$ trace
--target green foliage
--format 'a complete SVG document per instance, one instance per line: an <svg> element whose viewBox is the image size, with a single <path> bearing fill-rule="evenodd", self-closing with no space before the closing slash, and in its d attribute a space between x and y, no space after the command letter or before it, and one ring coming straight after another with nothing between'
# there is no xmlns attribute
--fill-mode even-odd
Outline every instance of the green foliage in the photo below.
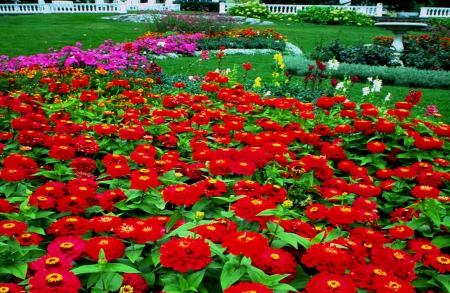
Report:
<svg viewBox="0 0 450 293"><path fill-rule="evenodd" d="M236 21L231 17L222 15L207 13L195 14L191 14L167 11L167 12L162 11L152 15L152 20L147 23L148 30L152 32L166 33L167 32L192 33L203 33L201 32L214 33L231 29L237 25Z"/></svg>
<svg viewBox="0 0 450 293"><path fill-rule="evenodd" d="M334 25L341 25L364 26L371 26L375 23L370 17L364 14L355 12L356 11L329 7L314 7L316 6L303 10L297 11L297 15L295 15L295 20L300 22L304 22L317 24Z"/></svg>
<svg viewBox="0 0 450 293"><path fill-rule="evenodd" d="M362 80L371 77L377 77L383 81L383 84L390 85L429 88L439 88L446 89L450 87L450 72L427 70L421 70L413 68L403 67L396 67L374 66L355 64L341 63L336 71L333 71L333 77L338 78L344 78L350 71L352 75L357 76ZM300 76L304 76L308 74L308 68L310 64L314 64L315 61L300 57L292 56L285 57L286 66L286 70L293 74Z"/></svg>
<svg viewBox="0 0 450 293"><path fill-rule="evenodd" d="M276 39L259 37L243 38L221 37L214 38L206 38L201 40L197 43L197 47L201 50L218 50L221 46L225 46L228 49L271 49L280 51L284 51L286 48L286 44L284 41Z"/></svg>
<svg viewBox="0 0 450 293"><path fill-rule="evenodd" d="M210 12L214 12L218 13L219 11L219 2L214 2L216 3L210 2L206 2L187 0L177 0L173 2L175 3L173 4L180 4L180 7L182 11L189 11Z"/></svg>
<svg viewBox="0 0 450 293"><path fill-rule="evenodd" d="M440 26L443 26L447 28L447 34L449 29L450 31L450 18L430 18L429 21L430 25L432 25L435 29L439 29Z"/></svg>
<svg viewBox="0 0 450 293"><path fill-rule="evenodd" d="M269 10L267 6L263 4L259 4L258 0L253 2L248 2L228 8L228 9L227 13L233 16L240 16L254 18L267 18L270 14Z"/></svg>
<svg viewBox="0 0 450 293"><path fill-rule="evenodd" d="M388 46L374 45L367 45L361 44L357 46L345 46L340 43L338 38L325 47L317 47L316 52L311 55L311 59L322 60L329 60L335 58L340 62L352 63L355 64L378 65L393 65L391 61L393 58L393 51Z"/></svg>

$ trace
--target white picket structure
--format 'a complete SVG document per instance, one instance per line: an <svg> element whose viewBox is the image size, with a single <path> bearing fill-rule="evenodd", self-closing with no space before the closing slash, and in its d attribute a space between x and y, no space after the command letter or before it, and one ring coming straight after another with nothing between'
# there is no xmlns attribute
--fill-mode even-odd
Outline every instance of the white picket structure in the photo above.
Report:
<svg viewBox="0 0 450 293"><path fill-rule="evenodd" d="M356 6L342 5L344 6L338 5L293 5L271 4L266 4L266 5L271 13L280 14L295 14L299 11L305 10L314 7L330 7L343 9L348 10L353 10L357 12L363 13L370 16L382 16L382 5L372 6ZM220 13L226 13L228 8L237 4L227 3L220 2Z"/></svg>
<svg viewBox="0 0 450 293"><path fill-rule="evenodd" d="M421 7L419 17L434 18L449 18L450 16L450 8L434 7Z"/></svg>
<svg viewBox="0 0 450 293"><path fill-rule="evenodd" d="M56 0L51 3L46 3L42 0L38 0L39 4L0 4L0 14L25 14L48 13L127 13L127 11L135 11L150 10L159 11L163 10L180 11L180 5L171 2L164 4L157 4L153 1L141 4L139 0L128 0L124 2L119 1L115 3L106 3L102 0L95 0L96 3L78 3L71 1L62 1Z"/></svg>

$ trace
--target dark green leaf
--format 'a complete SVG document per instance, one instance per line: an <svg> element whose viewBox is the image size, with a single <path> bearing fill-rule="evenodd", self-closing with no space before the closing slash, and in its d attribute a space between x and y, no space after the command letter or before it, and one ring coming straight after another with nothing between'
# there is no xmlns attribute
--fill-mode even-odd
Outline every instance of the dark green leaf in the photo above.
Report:
<svg viewBox="0 0 450 293"><path fill-rule="evenodd" d="M204 269L190 275L187 279L187 281L190 287L197 288L200 284L203 279L205 273L205 269Z"/></svg>
<svg viewBox="0 0 450 293"><path fill-rule="evenodd" d="M138 270L132 267L128 266L124 264L118 263L107 263L105 266L105 272L114 272L131 273L135 273L139 274L142 273Z"/></svg>
<svg viewBox="0 0 450 293"><path fill-rule="evenodd" d="M246 267L242 266L238 267L236 263L232 262L227 262L224 266L220 278L220 283L223 290L227 289L229 287L239 280L245 273L246 271Z"/></svg>
<svg viewBox="0 0 450 293"><path fill-rule="evenodd" d="M442 249L450 246L450 236L446 235L442 235L444 236L438 236L434 238L431 242L433 244Z"/></svg>

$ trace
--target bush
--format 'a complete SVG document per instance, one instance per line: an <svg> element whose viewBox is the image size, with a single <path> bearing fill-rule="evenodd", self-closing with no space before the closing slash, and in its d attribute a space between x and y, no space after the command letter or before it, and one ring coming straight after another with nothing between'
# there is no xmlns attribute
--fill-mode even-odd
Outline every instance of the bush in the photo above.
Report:
<svg viewBox="0 0 450 293"><path fill-rule="evenodd" d="M440 29L440 27L445 27L447 31L447 35L449 33L450 27L450 18L430 18L429 21L430 25L431 25L436 29Z"/></svg>
<svg viewBox="0 0 450 293"><path fill-rule="evenodd" d="M209 12L214 12L218 13L219 11L219 3L217 2L214 3L210 1L202 1L182 0L178 0L173 3L177 4L181 4L180 5L181 10L186 11L190 11Z"/></svg>
<svg viewBox="0 0 450 293"><path fill-rule="evenodd" d="M357 76L361 79L365 79L376 76L383 81L384 84L399 86L403 86L427 88L437 88L448 89L450 86L450 72L429 70L422 70L414 68L404 67L368 66L368 65L341 63L336 71L332 71L335 78L344 78L350 71L352 75ZM285 69L292 74L299 76L304 76L308 74L308 69L309 65L314 64L315 61L303 57L293 56L285 56Z"/></svg>
<svg viewBox="0 0 450 293"><path fill-rule="evenodd" d="M404 51L401 58L405 66L415 67L421 69L429 69L438 70L436 69L450 70L450 38L446 38L440 37L441 34L436 32L431 35L417 36L405 36L403 40L404 46ZM393 37L376 37L374 43L385 46L390 46L393 41Z"/></svg>
<svg viewBox="0 0 450 293"><path fill-rule="evenodd" d="M148 24L148 29L153 32L158 32L163 33L167 32L186 33L203 33L210 34L231 29L237 25L237 23L232 17L221 15L208 13L194 14L188 14L172 12L161 12L152 14L152 20Z"/></svg>
<svg viewBox="0 0 450 293"><path fill-rule="evenodd" d="M254 18L267 18L270 13L268 8L267 6L256 1L257 2L247 2L243 4L232 6L228 9L227 13L233 16L240 16Z"/></svg>
<svg viewBox="0 0 450 293"><path fill-rule="evenodd" d="M351 10L329 7L316 7L314 6L304 10L298 11L295 17L297 21L317 24L338 25L348 25L365 26L369 26L373 25L374 21L368 16L364 14Z"/></svg>
<svg viewBox="0 0 450 293"><path fill-rule="evenodd" d="M390 63L393 58L393 50L391 50L389 46L385 46L376 44L372 45L346 46L340 44L338 39L333 41L326 47L320 47L316 48L316 53L312 54L310 58L317 60L329 60L334 58L340 62L352 63L354 64L377 65L395 65Z"/></svg>

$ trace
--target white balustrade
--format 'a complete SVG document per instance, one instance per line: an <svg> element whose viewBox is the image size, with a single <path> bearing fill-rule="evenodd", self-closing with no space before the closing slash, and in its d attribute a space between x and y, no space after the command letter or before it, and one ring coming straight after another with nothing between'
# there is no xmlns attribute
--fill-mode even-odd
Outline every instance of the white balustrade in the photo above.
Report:
<svg viewBox="0 0 450 293"><path fill-rule="evenodd" d="M421 7L419 17L434 18L449 18L450 16L450 8L428 7Z"/></svg>
<svg viewBox="0 0 450 293"><path fill-rule="evenodd" d="M0 4L0 14L25 14L48 13L126 13L131 10L155 10L180 11L180 4L172 4L168 5L164 4L157 4L152 1L149 3L140 3L140 0L128 0L125 3L120 1L117 3L104 3L104 0L95 0L96 3L75 3L72 1L64 1L54 0L51 4L47 4L42 0L38 0L39 4Z"/></svg>
<svg viewBox="0 0 450 293"><path fill-rule="evenodd" d="M279 14L295 14L299 11L308 9L312 7L330 7L338 9L353 10L357 12L365 14L371 16L382 16L382 6L343 6L335 5L337 6L321 5L292 5L272 4L264 5L268 7L270 13ZM219 13L226 13L228 8L235 5L230 3L220 3Z"/></svg>

